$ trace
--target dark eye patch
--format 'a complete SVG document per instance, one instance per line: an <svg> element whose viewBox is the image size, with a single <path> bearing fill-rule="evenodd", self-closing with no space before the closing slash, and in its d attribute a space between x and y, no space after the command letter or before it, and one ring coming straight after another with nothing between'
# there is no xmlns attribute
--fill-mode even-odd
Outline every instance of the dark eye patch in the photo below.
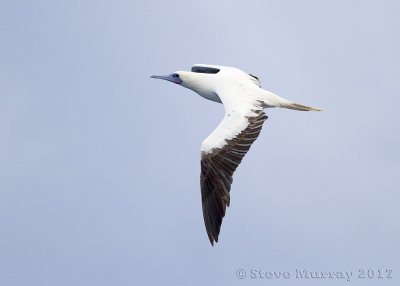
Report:
<svg viewBox="0 0 400 286"><path fill-rule="evenodd" d="M199 66L196 66L192 67L191 71L194 72L199 73L216 74L220 71L220 69L208 67Z"/></svg>

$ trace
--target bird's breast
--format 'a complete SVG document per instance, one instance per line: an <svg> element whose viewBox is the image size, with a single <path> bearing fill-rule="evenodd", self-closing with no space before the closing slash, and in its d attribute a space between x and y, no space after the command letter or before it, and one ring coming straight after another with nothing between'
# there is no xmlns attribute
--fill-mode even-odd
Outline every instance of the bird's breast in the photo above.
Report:
<svg viewBox="0 0 400 286"><path fill-rule="evenodd" d="M200 90L201 91L196 91L198 94L204 98L215 102L222 103L221 99L220 98L216 92L212 91Z"/></svg>

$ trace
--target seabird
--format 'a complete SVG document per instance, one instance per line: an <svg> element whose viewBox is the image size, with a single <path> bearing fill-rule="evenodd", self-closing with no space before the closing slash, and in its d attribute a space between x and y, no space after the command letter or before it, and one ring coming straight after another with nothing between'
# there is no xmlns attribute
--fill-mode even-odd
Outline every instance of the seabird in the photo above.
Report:
<svg viewBox="0 0 400 286"><path fill-rule="evenodd" d="M233 174L252 144L260 134L264 121L268 118L264 112L264 108L279 107L302 111L321 111L322 109L298 104L285 99L261 88L259 79L255 76L233 67L199 64L195 64L190 71L178 71L165 76L150 76L153 78L166 80L190 89L206 99L224 104L225 116L216 129L202 142L201 151L201 171L200 180L203 216L208 237L212 245L217 242L223 218L225 216L226 208L230 203L230 192Z"/></svg>

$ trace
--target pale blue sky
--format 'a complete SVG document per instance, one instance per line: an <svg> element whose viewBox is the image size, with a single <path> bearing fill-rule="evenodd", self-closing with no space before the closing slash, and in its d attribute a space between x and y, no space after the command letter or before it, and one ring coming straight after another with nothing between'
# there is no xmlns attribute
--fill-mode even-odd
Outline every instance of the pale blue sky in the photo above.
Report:
<svg viewBox="0 0 400 286"><path fill-rule="evenodd" d="M289 271L305 268L314 271L353 271L356 277L359 269L391 269L393 278L389 280L351 278L351 285L400 285L399 208L400 135L398 113L400 89L400 5L396 1L2 1L0 8L0 286L192 285L267 285L335 285L348 282L333 280L280 279L273 281L236 277L236 270ZM176 85L151 79L149 75L189 69L195 62L234 66L260 77L263 87L298 103L325 108L325 112L309 113L278 109L266 110L269 117L260 136L236 172L231 193L231 203L222 226L219 244L210 246L203 223L199 185L201 143L223 118L223 107Z"/></svg>

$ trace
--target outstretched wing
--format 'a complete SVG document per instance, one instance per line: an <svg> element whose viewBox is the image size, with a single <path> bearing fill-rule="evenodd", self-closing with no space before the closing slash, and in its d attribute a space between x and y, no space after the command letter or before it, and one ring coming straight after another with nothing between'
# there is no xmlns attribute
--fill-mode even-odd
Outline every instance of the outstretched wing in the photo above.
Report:
<svg viewBox="0 0 400 286"><path fill-rule="evenodd" d="M233 179L231 179L236 169L254 141L256 140L261 131L263 122L268 118L263 111L261 102L254 100L235 100L238 98L232 97L227 100L225 96L220 96L225 106L226 113L224 118L214 132L203 142L201 150L201 175L200 179L203 215L208 236L211 243L218 242L218 237L223 218L225 215L226 208L230 203L230 190Z"/></svg>

